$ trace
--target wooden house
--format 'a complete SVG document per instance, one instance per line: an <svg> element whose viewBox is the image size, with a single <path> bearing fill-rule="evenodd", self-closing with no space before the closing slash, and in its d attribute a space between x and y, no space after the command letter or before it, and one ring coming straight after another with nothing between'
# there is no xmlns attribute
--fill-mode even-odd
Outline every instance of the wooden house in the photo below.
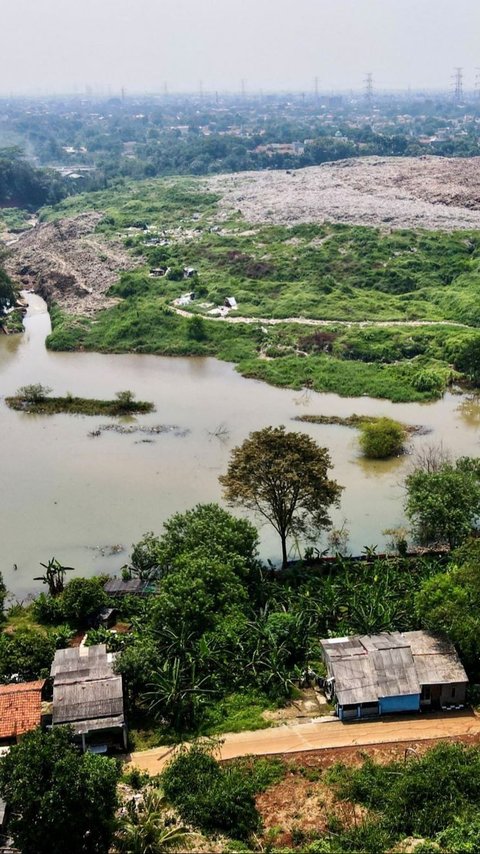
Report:
<svg viewBox="0 0 480 854"><path fill-rule="evenodd" d="M423 709L456 708L464 705L468 678L453 645L445 638L423 631L408 632L387 632L373 636L356 636L325 639L320 642L327 671L325 689L327 697L335 702L337 713L342 721L391 713L419 711Z"/></svg>
<svg viewBox="0 0 480 854"><path fill-rule="evenodd" d="M51 670L53 681L53 702L52 725L71 724L77 740L81 742L83 750L89 749L98 752L106 752L109 748L116 747L127 749L127 731L124 710L122 677L116 674L113 668L115 653L107 653L105 643L88 647L84 646L57 650Z"/></svg>

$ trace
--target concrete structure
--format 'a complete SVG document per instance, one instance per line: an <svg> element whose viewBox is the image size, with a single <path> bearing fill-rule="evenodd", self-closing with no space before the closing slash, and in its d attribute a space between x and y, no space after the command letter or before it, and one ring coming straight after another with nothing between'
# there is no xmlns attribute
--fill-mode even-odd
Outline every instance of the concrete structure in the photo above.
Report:
<svg viewBox="0 0 480 854"><path fill-rule="evenodd" d="M392 713L417 711L421 709L458 708L464 704L468 678L452 644L446 639L427 632L417 631L402 633L398 632L384 633L373 636L356 636L321 640L323 655L327 668L325 687L327 697L335 701L338 717L343 720L375 716Z"/></svg>

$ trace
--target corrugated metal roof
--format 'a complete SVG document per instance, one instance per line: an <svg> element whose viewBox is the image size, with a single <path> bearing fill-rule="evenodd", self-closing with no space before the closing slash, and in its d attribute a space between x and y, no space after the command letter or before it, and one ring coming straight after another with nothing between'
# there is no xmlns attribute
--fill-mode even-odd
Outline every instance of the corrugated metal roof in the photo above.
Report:
<svg viewBox="0 0 480 854"><path fill-rule="evenodd" d="M151 585L139 578L133 578L128 580L124 580L120 578L110 578L104 585L104 591L111 595L129 595L142 594L148 592Z"/></svg>
<svg viewBox="0 0 480 854"><path fill-rule="evenodd" d="M87 733L91 730L124 726L122 678L114 673L113 666L115 656L107 652L105 644L88 647L71 648L57 651L51 671L54 677L53 694L53 708L52 721L53 725L72 723L77 734Z"/></svg>
<svg viewBox="0 0 480 854"><path fill-rule="evenodd" d="M53 696L53 724L67 723L77 721L87 721L91 719L123 715L123 697L122 680L120 676L114 676L107 679L58 685L54 683Z"/></svg>
<svg viewBox="0 0 480 854"><path fill-rule="evenodd" d="M468 682L468 678L453 645L444 637L420 631L403 633L403 637L407 640L411 648L419 681L421 685L464 683Z"/></svg>
<svg viewBox="0 0 480 854"><path fill-rule="evenodd" d="M415 668L413 657L409 647L393 648L382 648L370 653L369 657L376 675L378 690L377 698L416 694L420 693L420 687Z"/></svg>
<svg viewBox="0 0 480 854"><path fill-rule="evenodd" d="M357 657L335 661L333 670L335 677L335 692L340 705L375 702L378 698L378 692L376 678L369 656L365 655L361 658Z"/></svg>
<svg viewBox="0 0 480 854"><path fill-rule="evenodd" d="M340 705L374 702L380 698L419 694L423 685L455 684L469 682L453 645L446 639L431 633L418 631L414 632L386 632L373 636L360 636L326 639L321 642L329 672L335 679L335 692Z"/></svg>

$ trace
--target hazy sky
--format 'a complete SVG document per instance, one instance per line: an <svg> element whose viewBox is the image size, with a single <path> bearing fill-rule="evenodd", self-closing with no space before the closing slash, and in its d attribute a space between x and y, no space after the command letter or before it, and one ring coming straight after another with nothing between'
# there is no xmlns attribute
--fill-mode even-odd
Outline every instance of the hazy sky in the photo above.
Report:
<svg viewBox="0 0 480 854"><path fill-rule="evenodd" d="M168 0L0 0L0 92L61 92L84 91L87 84L117 91L122 85L129 91L161 91L166 81L170 91L197 90L201 80L205 90L239 90L242 77L248 89L313 89L313 78L318 75L320 90L360 88L366 71L372 71L378 88L428 87L448 89L454 66L464 66L465 86L473 89L476 66L480 66L480 0Z"/></svg>

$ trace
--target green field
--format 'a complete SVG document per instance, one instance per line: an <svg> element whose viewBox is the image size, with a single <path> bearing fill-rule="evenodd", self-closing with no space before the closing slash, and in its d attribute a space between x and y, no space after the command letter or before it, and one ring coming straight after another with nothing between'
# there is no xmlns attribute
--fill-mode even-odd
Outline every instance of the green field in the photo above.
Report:
<svg viewBox="0 0 480 854"><path fill-rule="evenodd" d="M405 230L388 233L371 227L322 224L287 226L248 225L238 214L226 220L219 217L217 197L205 190L205 184L194 179L168 179L129 184L113 190L76 196L41 212L43 220L72 215L90 209L106 213L97 229L106 235L120 235L133 256L145 264L139 269L122 275L109 292L121 300L116 306L99 313L95 319L67 317L54 307L52 314L54 328L47 345L54 349L85 349L116 352L132 351L168 355L210 355L237 363L239 372L277 385L337 392L346 396L368 394L400 401L432 399L441 395L450 383L464 381L477 384L480 368L474 354L480 345L480 232L447 233ZM237 315L259 320L251 324L231 324L208 319L210 308L223 305L226 296L234 296L238 303ZM192 289L197 297L187 306L192 314L205 315L205 320L193 322L173 314L172 300ZM261 320L299 318L329 321L329 326L315 327L288 322L267 326ZM344 326L344 322L405 322L404 326ZM152 279L149 270L168 266L169 275ZM194 267L198 274L189 280L183 280L183 267ZM432 326L412 325L417 321L430 321Z"/></svg>

